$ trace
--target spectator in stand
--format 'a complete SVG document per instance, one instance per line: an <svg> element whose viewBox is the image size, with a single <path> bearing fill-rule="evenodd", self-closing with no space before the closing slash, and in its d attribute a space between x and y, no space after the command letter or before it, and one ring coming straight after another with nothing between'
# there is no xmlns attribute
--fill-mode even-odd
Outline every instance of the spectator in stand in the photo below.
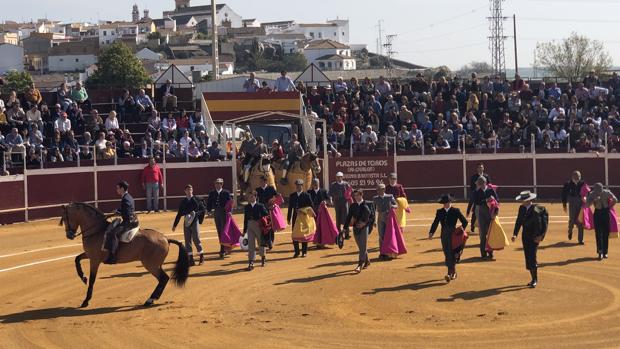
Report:
<svg viewBox="0 0 620 349"><path fill-rule="evenodd" d="M149 160L149 164L142 170L141 177L141 183L143 188L146 192L146 202L147 214L152 211L159 212L159 194L160 190L163 190L163 174L154 157L150 157Z"/></svg>
<svg viewBox="0 0 620 349"><path fill-rule="evenodd" d="M5 138L4 142L7 147L8 147L9 151L18 152L23 150L24 148L24 141L17 128L13 127L10 132Z"/></svg>
<svg viewBox="0 0 620 349"><path fill-rule="evenodd" d="M594 70L591 70L588 75L584 78L583 83L584 84L586 88L590 89L596 86L600 86L601 84L599 79Z"/></svg>
<svg viewBox="0 0 620 349"><path fill-rule="evenodd" d="M331 125L332 129L336 135L337 137L337 141L339 145L343 145L344 144L345 136L345 124L341 116L337 115L335 122Z"/></svg>
<svg viewBox="0 0 620 349"><path fill-rule="evenodd" d="M155 107L149 96L147 95L146 94L144 89L140 89L138 95L135 100L136 104L137 112L142 113L149 112L155 109Z"/></svg>
<svg viewBox="0 0 620 349"><path fill-rule="evenodd" d="M124 122L130 121L130 119L137 120L137 111L138 113L136 102L134 98L127 89L124 89L122 95L118 98L117 105L117 110L119 114L120 119Z"/></svg>
<svg viewBox="0 0 620 349"><path fill-rule="evenodd" d="M84 130L91 134L95 134L99 132L104 122L99 113L97 109L91 109L90 113L84 114Z"/></svg>
<svg viewBox="0 0 620 349"><path fill-rule="evenodd" d="M367 125L364 133L362 134L361 141L364 147L365 152L366 151L374 151L375 147L377 146L378 138L377 134L376 133L370 125Z"/></svg>
<svg viewBox="0 0 620 349"><path fill-rule="evenodd" d="M62 149L62 155L63 161L68 162L78 161L77 160L77 155L75 151L68 145L65 145Z"/></svg>
<svg viewBox="0 0 620 349"><path fill-rule="evenodd" d="M34 106L38 107L42 103L43 99L40 92L35 86L34 82L32 82L29 87L27 87L24 93L24 99L29 107L30 109L33 105Z"/></svg>
<svg viewBox="0 0 620 349"><path fill-rule="evenodd" d="M90 148L91 147L87 147L84 146L80 147L79 158L82 160L92 160L93 158L93 154Z"/></svg>
<svg viewBox="0 0 620 349"><path fill-rule="evenodd" d="M124 141L123 143L122 141L122 145L118 151L118 157L121 158L133 158L134 156L134 150L131 145L132 144L128 141Z"/></svg>
<svg viewBox="0 0 620 349"><path fill-rule="evenodd" d="M161 128L163 135L165 139L176 138L177 132L177 126L175 118L170 114L169 114L163 119Z"/></svg>
<svg viewBox="0 0 620 349"><path fill-rule="evenodd" d="M389 82L385 80L384 76L380 76L376 85L376 90L379 94L380 97L383 98L392 93L392 88Z"/></svg>
<svg viewBox="0 0 620 349"><path fill-rule="evenodd" d="M0 113L4 113L6 110L5 103L2 97L1 90L0 91Z"/></svg>
<svg viewBox="0 0 620 349"><path fill-rule="evenodd" d="M351 148L354 152L363 151L364 149L362 142L362 134L361 130L358 126L354 126L350 139Z"/></svg>
<svg viewBox="0 0 620 349"><path fill-rule="evenodd" d="M183 135L179 141L179 144L184 148L182 149L187 150L189 146L192 141L192 139L189 135L189 130L188 132L187 130L183 132Z"/></svg>
<svg viewBox="0 0 620 349"><path fill-rule="evenodd" d="M41 112L38 108L36 104L32 104L31 108L26 112L26 118L29 128L31 129L33 125L37 125L41 130L43 127L43 121L41 116Z"/></svg>
<svg viewBox="0 0 620 349"><path fill-rule="evenodd" d="M80 142L80 146L83 146L90 147L94 145L94 142L93 142L91 133L87 131L86 133L85 131Z"/></svg>
<svg viewBox="0 0 620 349"><path fill-rule="evenodd" d="M82 109L88 111L91 109L91 103L90 103L88 94L86 90L82 85L81 82L77 82L75 86L71 92L71 99Z"/></svg>
<svg viewBox="0 0 620 349"><path fill-rule="evenodd" d="M11 106L7 112L7 119L10 126L18 128L20 130L27 126L25 113L21 107L19 101L11 104Z"/></svg>
<svg viewBox="0 0 620 349"><path fill-rule="evenodd" d="M159 92L161 96L162 100L162 109L167 110L168 103L170 103L174 111L177 109L177 100L178 102L177 96L173 93L175 93L175 89L173 85L171 80L166 80L166 83L159 88Z"/></svg>
<svg viewBox="0 0 620 349"><path fill-rule="evenodd" d="M156 132L160 130L161 126L161 122L160 115L159 111L155 110L153 110L150 116L147 121L147 131L154 132Z"/></svg>
<svg viewBox="0 0 620 349"><path fill-rule="evenodd" d="M117 113L114 111L110 111L107 118L106 118L104 126L106 131L108 132L112 131L116 131L120 128L118 119L117 118Z"/></svg>
<svg viewBox="0 0 620 349"><path fill-rule="evenodd" d="M64 135L67 131L71 130L71 123L66 112L62 112L60 118L56 119L55 123L54 124L54 130L58 131L61 135L65 136Z"/></svg>
<svg viewBox="0 0 620 349"><path fill-rule="evenodd" d="M102 153L102 159L105 160L110 160L115 158L116 156L116 149L110 140L105 143L105 148Z"/></svg>
<svg viewBox="0 0 620 349"><path fill-rule="evenodd" d="M187 149L187 155L189 160L192 161L199 161L201 160L203 155L199 148L197 147L196 142L192 141L191 141L188 148Z"/></svg>
<svg viewBox="0 0 620 349"><path fill-rule="evenodd" d="M106 139L106 135L104 132L100 132L97 140L94 143L97 153L98 158L103 152L106 148L106 144L107 140Z"/></svg>
<svg viewBox="0 0 620 349"><path fill-rule="evenodd" d="M408 130L406 125L402 125L400 131L398 132L397 139L397 147L401 150L410 149L412 144L411 139L411 134Z"/></svg>
<svg viewBox="0 0 620 349"><path fill-rule="evenodd" d="M269 87L267 82L265 81L264 80L261 84L260 92L267 93L272 92L272 88Z"/></svg>
<svg viewBox="0 0 620 349"><path fill-rule="evenodd" d="M15 90L11 90L9 94L8 100L6 102L6 107L7 109L11 109L12 108L14 104L21 104L17 96L17 92Z"/></svg>
<svg viewBox="0 0 620 349"><path fill-rule="evenodd" d="M184 110L176 119L176 123L179 134L183 134L190 129L190 120L189 115Z"/></svg>
<svg viewBox="0 0 620 349"><path fill-rule="evenodd" d="M32 169L41 168L41 161L40 156L36 153L35 148L28 148L26 164L27 168Z"/></svg>
<svg viewBox="0 0 620 349"><path fill-rule="evenodd" d="M334 92L337 94L343 93L347 93L349 89L348 88L347 84L342 77L338 77L336 82L334 84Z"/></svg>
<svg viewBox="0 0 620 349"><path fill-rule="evenodd" d="M62 82L57 91L57 103L60 104L62 110L66 110L68 108L72 101L70 97L71 96L71 92L68 88L66 84L67 83Z"/></svg>
<svg viewBox="0 0 620 349"><path fill-rule="evenodd" d="M34 148L39 152L43 147L44 137L37 124L33 124L30 132L29 133L28 144L29 142L30 147Z"/></svg>
<svg viewBox="0 0 620 349"><path fill-rule="evenodd" d="M213 141L211 145L208 149L209 160L212 161L221 161L225 158L222 154L222 152L217 141Z"/></svg>
<svg viewBox="0 0 620 349"><path fill-rule="evenodd" d="M249 74L249 78L244 81L243 88L246 92L251 93L258 92L260 89L260 83L258 79L256 79L254 71Z"/></svg>
<svg viewBox="0 0 620 349"><path fill-rule="evenodd" d="M296 88L294 82L287 76L287 72L285 71L281 71L281 76L276 79L273 90L277 92L295 91Z"/></svg>
<svg viewBox="0 0 620 349"><path fill-rule="evenodd" d="M48 160L46 161L53 163L60 163L65 161L61 151L58 147L52 147L48 153Z"/></svg>

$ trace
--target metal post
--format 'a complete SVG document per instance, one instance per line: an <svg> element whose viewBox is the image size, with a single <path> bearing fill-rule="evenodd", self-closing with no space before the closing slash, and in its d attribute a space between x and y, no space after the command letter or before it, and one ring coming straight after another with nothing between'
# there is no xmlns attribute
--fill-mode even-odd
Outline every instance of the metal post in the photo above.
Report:
<svg viewBox="0 0 620 349"><path fill-rule="evenodd" d="M535 137L533 133L531 136L531 153L533 164L533 180L534 192L537 193L537 163L536 159L535 142Z"/></svg>
<svg viewBox="0 0 620 349"><path fill-rule="evenodd" d="M571 147L570 134L568 134L567 137L567 153L570 153L571 151Z"/></svg>
<svg viewBox="0 0 620 349"><path fill-rule="evenodd" d="M609 158L608 156L609 152L608 148L609 144L609 138L607 132L605 132L605 152L604 156L605 164L605 186L608 187L609 185Z"/></svg>
<svg viewBox="0 0 620 349"><path fill-rule="evenodd" d="M464 136L463 138L463 144L462 159L463 187L464 198L468 200L468 188L467 169L467 156L465 150L464 143Z"/></svg>
<svg viewBox="0 0 620 349"><path fill-rule="evenodd" d="M211 9L212 31L212 64L213 80L218 80L219 70L218 47L218 41L217 18L217 13L216 2L215 0L211 0ZM234 139L234 133L233 136Z"/></svg>
<svg viewBox="0 0 620 349"><path fill-rule="evenodd" d="M515 70L515 74L519 74L518 65L518 58L517 43L517 39L516 20L516 14L513 14L513 32L514 46Z"/></svg>
<svg viewBox="0 0 620 349"><path fill-rule="evenodd" d="M94 204L98 209L98 182L97 165L97 161L96 146L93 146L93 165L94 185L94 198L95 202Z"/></svg>
<svg viewBox="0 0 620 349"><path fill-rule="evenodd" d="M167 154L166 148L169 144L165 143L163 145L163 186L164 206L164 211L167 211L167 169L166 152Z"/></svg>
<svg viewBox="0 0 620 349"><path fill-rule="evenodd" d="M24 190L24 208L25 222L29 222L29 211L28 213L29 208L28 191L28 187L26 159L26 153L25 146L22 152L23 156L22 160L23 164Z"/></svg>
<svg viewBox="0 0 620 349"><path fill-rule="evenodd" d="M232 126L232 151L233 155L232 162L232 167L233 201L233 208L236 208L238 203L238 198L237 194L238 186L237 171L237 167L236 163L237 159L236 138L235 133L236 125L233 121Z"/></svg>
<svg viewBox="0 0 620 349"><path fill-rule="evenodd" d="M322 131L323 140L322 138L323 148L323 186L325 190L329 190L329 160L327 148L327 137L326 133L327 127L326 120L322 119L321 118L323 133Z"/></svg>
<svg viewBox="0 0 620 349"><path fill-rule="evenodd" d="M81 160L81 156L80 153L81 155L80 148L83 146L78 146L77 157L77 166L78 168L81 167L80 160Z"/></svg>

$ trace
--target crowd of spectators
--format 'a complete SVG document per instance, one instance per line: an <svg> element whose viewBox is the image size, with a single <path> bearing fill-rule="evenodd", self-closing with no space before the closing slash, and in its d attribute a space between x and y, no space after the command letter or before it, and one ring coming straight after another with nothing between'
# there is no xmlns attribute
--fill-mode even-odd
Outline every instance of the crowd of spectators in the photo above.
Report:
<svg viewBox="0 0 620 349"><path fill-rule="evenodd" d="M108 160L126 158L146 158L153 157L161 161L165 152L167 159L180 158L188 161L221 160L226 157L226 152L221 149L218 143L209 141L200 112L176 111L176 98L172 94L175 90L167 84L162 86L162 98L172 106L172 110L168 112L159 112L151 99L143 90L139 90L135 97L125 90L119 96L113 110L106 115L99 113L96 107L90 101L86 89L78 82L72 89L63 83L57 90L55 98L56 103L49 106L45 102L40 92L33 84L20 96L13 90L6 96L0 96L0 169L4 168L7 159L18 164L23 163L22 152L26 154L25 161L28 168L40 168L46 163L73 162L93 159ZM137 123L139 131L132 132L124 125Z"/></svg>
<svg viewBox="0 0 620 349"><path fill-rule="evenodd" d="M501 149L505 151L528 151L533 137L536 147L576 152L604 151L607 140L610 151L616 151L620 129L620 79L616 73L604 83L591 71L581 82L564 84L537 82L533 87L517 75L512 82L495 76L479 78L474 72L469 78L440 78L429 82L420 74L410 81L387 80L381 77L376 82L366 78L360 81L355 78L345 82L341 77L331 86L306 86L300 82L295 86L303 95L306 106L320 118L327 120L327 136L330 148L348 154L348 150L370 152L396 148L400 151L425 149L427 154L452 149L468 148L472 151L484 149Z"/></svg>

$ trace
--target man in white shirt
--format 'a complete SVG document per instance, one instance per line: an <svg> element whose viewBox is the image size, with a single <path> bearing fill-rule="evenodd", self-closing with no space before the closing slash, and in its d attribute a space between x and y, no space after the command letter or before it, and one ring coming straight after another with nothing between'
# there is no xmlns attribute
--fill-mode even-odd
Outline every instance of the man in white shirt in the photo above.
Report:
<svg viewBox="0 0 620 349"><path fill-rule="evenodd" d="M280 76L275 82L274 87L274 91L280 92L293 91L295 90L295 85L293 81L287 76L287 72L286 71L282 71Z"/></svg>
<svg viewBox="0 0 620 349"><path fill-rule="evenodd" d="M71 130L71 123L66 112L61 112L61 117L57 119L54 123L54 129L59 131L61 134L65 134L67 131Z"/></svg>
<svg viewBox="0 0 620 349"><path fill-rule="evenodd" d="M365 132L362 134L361 139L362 144L366 147L368 151L372 150L376 144L378 140L378 138L376 132L372 130L372 126L368 125L367 124Z"/></svg>
<svg viewBox="0 0 620 349"><path fill-rule="evenodd" d="M549 121L553 121L554 120L562 114L565 115L565 110L558 105L557 105L549 112L549 116L548 117Z"/></svg>
<svg viewBox="0 0 620 349"><path fill-rule="evenodd" d="M248 79L244 81L243 89L244 87L245 92L249 93L253 93L258 91L260 88L260 84L259 80L255 78L255 73L251 72Z"/></svg>
<svg viewBox="0 0 620 349"><path fill-rule="evenodd" d="M179 141L179 142L182 146L184 150L187 150L189 146L192 141L192 139L193 138L189 137L189 132L187 131L185 131L183 136Z"/></svg>

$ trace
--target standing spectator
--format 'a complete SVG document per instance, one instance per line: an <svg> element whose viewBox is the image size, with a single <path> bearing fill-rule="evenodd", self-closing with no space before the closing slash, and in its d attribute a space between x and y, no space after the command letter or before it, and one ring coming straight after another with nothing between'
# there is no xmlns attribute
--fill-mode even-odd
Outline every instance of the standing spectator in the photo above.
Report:
<svg viewBox="0 0 620 349"><path fill-rule="evenodd" d="M260 89L260 83L258 79L256 79L254 71L249 74L249 78L245 81L243 85L243 90L244 88L245 92L251 93L258 92Z"/></svg>
<svg viewBox="0 0 620 349"><path fill-rule="evenodd" d="M295 91L295 85L293 81L287 76L287 72L285 71L281 71L281 76L277 78L274 84L274 91L278 92Z"/></svg>
<svg viewBox="0 0 620 349"><path fill-rule="evenodd" d="M157 164L155 159L152 156L149 160L149 164L143 169L141 176L141 181L143 189L146 191L146 201L147 213L150 213L152 211L159 212L158 204L159 202L159 192L162 187L163 189L163 176L162 172L160 168Z"/></svg>
<svg viewBox="0 0 620 349"><path fill-rule="evenodd" d="M167 80L165 84L160 87L160 92L162 100L162 108L167 111L167 107L168 103L171 103L173 109L176 110L177 106L177 96L174 94L175 90L171 80Z"/></svg>

